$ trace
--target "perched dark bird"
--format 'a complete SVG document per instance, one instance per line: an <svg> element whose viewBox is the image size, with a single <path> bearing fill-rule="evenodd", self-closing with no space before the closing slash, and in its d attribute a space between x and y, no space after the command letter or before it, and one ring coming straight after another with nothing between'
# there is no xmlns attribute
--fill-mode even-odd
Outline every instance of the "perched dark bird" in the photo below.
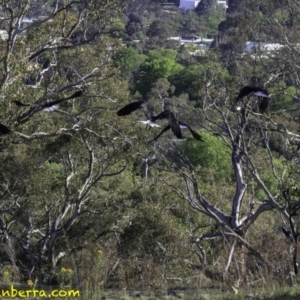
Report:
<svg viewBox="0 0 300 300"><path fill-rule="evenodd" d="M178 139L182 139L183 138L182 134L181 129L188 129L192 134L194 138L198 140L203 141L201 136L196 132L187 124L183 122L177 120L171 111L167 110L165 110L158 115L151 118L151 121L155 122L156 120L161 119L168 119L169 123L155 138L150 141L151 142L157 139L165 132L171 129L172 131Z"/></svg>
<svg viewBox="0 0 300 300"><path fill-rule="evenodd" d="M10 133L10 129L4 125L2 124L0 124L0 135L10 134L8 133Z"/></svg>
<svg viewBox="0 0 300 300"><path fill-rule="evenodd" d="M258 87L250 86L244 86L240 91L236 99L236 102L240 99L251 94L255 95L256 96L264 97L269 98L269 94L267 90Z"/></svg>
<svg viewBox="0 0 300 300"><path fill-rule="evenodd" d="M79 97L83 95L83 93L82 91L78 91L76 92L70 96L66 98L59 99L54 101L44 103L40 103L26 104L16 100L13 102L18 106L30 106L33 108L41 108L46 109L44 108L49 108L62 102L67 100Z"/></svg>

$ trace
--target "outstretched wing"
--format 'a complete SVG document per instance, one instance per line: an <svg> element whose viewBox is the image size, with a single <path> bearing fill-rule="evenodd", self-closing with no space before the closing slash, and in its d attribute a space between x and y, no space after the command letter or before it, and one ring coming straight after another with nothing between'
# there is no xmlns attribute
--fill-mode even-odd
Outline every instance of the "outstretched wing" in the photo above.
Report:
<svg viewBox="0 0 300 300"><path fill-rule="evenodd" d="M14 103L18 106L32 106L30 104L26 104L22 102L15 100L14 99Z"/></svg>
<svg viewBox="0 0 300 300"><path fill-rule="evenodd" d="M0 134L2 135L9 134L10 133L10 129L9 128L2 124L0 124Z"/></svg>
<svg viewBox="0 0 300 300"><path fill-rule="evenodd" d="M152 120L146 120L144 121L143 119L142 121L138 121L146 125L149 125L151 127L162 127L160 125L156 124L157 123L150 121Z"/></svg>
<svg viewBox="0 0 300 300"><path fill-rule="evenodd" d="M176 119L172 113L171 114L171 115L169 119L169 123L171 127L172 132L173 132L178 139L183 139L182 134L178 120Z"/></svg>
<svg viewBox="0 0 300 300"><path fill-rule="evenodd" d="M268 91L264 89L260 88L256 88L256 91L253 92L254 95L266 98L270 98L269 95Z"/></svg>
<svg viewBox="0 0 300 300"><path fill-rule="evenodd" d="M263 113L267 112L269 106L270 98L268 97L263 97L260 102L259 105L259 111L261 114L265 114Z"/></svg>
<svg viewBox="0 0 300 300"><path fill-rule="evenodd" d="M182 126L186 127L191 133L196 140L203 141L202 137L187 124L180 121L179 120L179 125Z"/></svg>
<svg viewBox="0 0 300 300"><path fill-rule="evenodd" d="M170 128L175 135L178 139L182 139L182 135L179 123L171 111L167 110L164 110L159 114L155 116L152 117L151 120L153 122L160 119L167 119L169 122Z"/></svg>
<svg viewBox="0 0 300 300"><path fill-rule="evenodd" d="M141 100L142 101L131 102L133 103L128 104L119 110L117 113L118 116L123 116L131 114L132 112L142 107L145 102Z"/></svg>
<svg viewBox="0 0 300 300"><path fill-rule="evenodd" d="M265 97L269 97L269 94L267 90L258 87L250 86L245 86L240 90L238 95L236 99L236 101L237 101L242 98L251 94L252 93L257 96Z"/></svg>
<svg viewBox="0 0 300 300"><path fill-rule="evenodd" d="M43 103L34 103L30 106L33 108L48 108L58 104L64 101L75 98L79 97L83 95L83 93L82 91L78 91L76 92L70 96L66 98L59 99L51 102ZM18 105L17 102L16 104Z"/></svg>
<svg viewBox="0 0 300 300"><path fill-rule="evenodd" d="M156 140L165 132L171 129L171 127L172 126L168 125L166 127L162 129L162 130L156 137L149 141L149 143Z"/></svg>
<svg viewBox="0 0 300 300"><path fill-rule="evenodd" d="M151 120L151 121L155 122L157 120L164 119L168 119L168 120L173 116L174 119L174 116L172 112L168 110L165 110L163 111L157 115L152 117Z"/></svg>
<svg viewBox="0 0 300 300"><path fill-rule="evenodd" d="M254 92L254 91L258 91L254 88L256 87L248 86L246 86L242 88L239 92L238 97L237 95L236 101L237 101L242 98Z"/></svg>
<svg viewBox="0 0 300 300"><path fill-rule="evenodd" d="M83 95L83 92L82 91L78 91L76 92L70 96L66 98L59 99L55 101L50 102L42 104L41 103L41 107L46 108L56 105L62 102L70 99L77 98Z"/></svg>

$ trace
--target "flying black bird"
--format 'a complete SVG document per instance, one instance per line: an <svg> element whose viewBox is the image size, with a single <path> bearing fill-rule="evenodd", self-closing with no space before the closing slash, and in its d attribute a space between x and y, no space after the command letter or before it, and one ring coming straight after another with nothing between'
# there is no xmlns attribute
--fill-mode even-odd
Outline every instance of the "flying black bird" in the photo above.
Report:
<svg viewBox="0 0 300 300"><path fill-rule="evenodd" d="M78 91L76 92L70 96L66 98L59 99L51 102L43 103L45 104L36 103L31 106L33 107L44 108L48 108L58 104L62 102L70 99L77 98L83 95L83 93L82 91Z"/></svg>
<svg viewBox="0 0 300 300"><path fill-rule="evenodd" d="M117 115L119 116L123 116L131 114L134 111L138 109L144 110L148 110L147 104L146 102L141 100L142 101L131 102L133 103L128 104L119 110L118 109Z"/></svg>
<svg viewBox="0 0 300 300"><path fill-rule="evenodd" d="M171 129L172 131L178 139L183 139L181 129L188 129L192 134L194 138L198 140L203 141L201 136L196 132L187 124L183 122L177 120L173 114L173 113L168 110L165 110L158 115L152 117L151 121L155 122L158 119L168 119L169 123L155 138L150 141L151 142L157 139L165 132Z"/></svg>
<svg viewBox="0 0 300 300"><path fill-rule="evenodd" d="M129 104L128 104L119 110L117 111L117 115L120 116L125 116L130 114L136 110L141 110L145 115L147 119L146 121L139 121L141 122L152 127L160 127L160 125L156 124L155 121L152 121L152 115L148 107L148 103L142 100L141 100L139 101L133 102Z"/></svg>
<svg viewBox="0 0 300 300"><path fill-rule="evenodd" d="M259 111L262 115L263 114L266 112L267 112L269 106L270 98L268 97L263 97L259 96L261 99L259 105Z"/></svg>
<svg viewBox="0 0 300 300"><path fill-rule="evenodd" d="M83 95L83 93L82 91L78 91L76 92L70 96L66 98L59 99L51 102L41 103L26 104L16 100L13 102L18 106L30 106L33 108L41 108L46 109L44 108L49 108L62 102L67 100L79 97Z"/></svg>
<svg viewBox="0 0 300 300"><path fill-rule="evenodd" d="M181 129L189 129L196 140L202 140L201 136L199 135L187 124L177 120L171 111L165 110L156 116L152 116L149 110L147 102L141 100L128 104L119 110L117 113L118 116L123 116L131 114L135 110L139 109L144 112L148 120L144 121L139 121L152 127L160 127L160 125L156 124L156 120L167 119L169 123L152 141L157 139L165 132L171 129L172 131L178 139L182 139Z"/></svg>
<svg viewBox="0 0 300 300"><path fill-rule="evenodd" d="M0 124L0 135L10 134L8 133L10 133L10 129L4 125L2 124Z"/></svg>
<svg viewBox="0 0 300 300"><path fill-rule="evenodd" d="M156 140L165 132L171 129L171 127L169 123L164 129L163 127L163 129L156 137L149 141L149 143ZM182 139L182 135L181 138L179 139Z"/></svg>
<svg viewBox="0 0 300 300"><path fill-rule="evenodd" d="M179 122L180 128L183 129L188 129L196 140L203 141L202 137L196 132L187 124L180 121Z"/></svg>
<svg viewBox="0 0 300 300"><path fill-rule="evenodd" d="M178 121L180 129L189 129L193 136L196 140L203 141L202 137L196 132L187 124L180 121ZM171 127L169 123L155 138L150 141L149 142L149 143L157 139L165 132L171 129Z"/></svg>
<svg viewBox="0 0 300 300"><path fill-rule="evenodd" d="M241 99L247 96L251 96L254 95L258 97L259 98L259 102L258 107L260 113L262 114L266 112L269 106L270 98L268 91L264 89L258 87L250 86L245 86L240 90L235 102L236 103ZM237 107L237 110L244 110L240 107Z"/></svg>
<svg viewBox="0 0 300 300"><path fill-rule="evenodd" d="M267 90L258 87L250 86L244 86L240 91L236 99L236 102L240 99L251 94L258 96L263 97L269 98L269 94Z"/></svg>
<svg viewBox="0 0 300 300"><path fill-rule="evenodd" d="M156 124L157 123L150 121L152 120L141 120L143 121L138 121L140 122L151 127L162 127L160 125Z"/></svg>
<svg viewBox="0 0 300 300"><path fill-rule="evenodd" d="M17 100L14 100L14 103L18 106L31 106L31 104L26 104Z"/></svg>
<svg viewBox="0 0 300 300"><path fill-rule="evenodd" d="M155 116L152 116L150 120L155 123L156 120L165 119L166 119L170 122L169 123L170 128L167 128L168 126L164 128L157 138L164 132L170 129L172 130L172 131L178 139L182 139L182 135L179 123L172 112L168 110L164 110L159 114Z"/></svg>

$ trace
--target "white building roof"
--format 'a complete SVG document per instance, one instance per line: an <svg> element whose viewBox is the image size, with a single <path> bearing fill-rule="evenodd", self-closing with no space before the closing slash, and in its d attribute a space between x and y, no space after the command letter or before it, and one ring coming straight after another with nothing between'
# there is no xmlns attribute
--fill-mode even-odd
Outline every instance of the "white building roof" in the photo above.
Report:
<svg viewBox="0 0 300 300"><path fill-rule="evenodd" d="M189 9L195 9L195 8L201 0L180 0L180 6L179 6L180 8Z"/></svg>

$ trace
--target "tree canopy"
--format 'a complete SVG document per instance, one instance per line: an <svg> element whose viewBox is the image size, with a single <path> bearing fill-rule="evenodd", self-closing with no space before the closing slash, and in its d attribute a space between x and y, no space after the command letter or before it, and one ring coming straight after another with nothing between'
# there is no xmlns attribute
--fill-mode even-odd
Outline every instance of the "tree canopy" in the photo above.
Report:
<svg viewBox="0 0 300 300"><path fill-rule="evenodd" d="M162 1L77 0L63 1L5 1L1 4L0 77L0 154L1 158L0 181L0 228L1 278L4 283L33 281L38 284L69 285L96 289L100 286L124 288L165 287L179 281L183 286L191 282L220 283L225 287L241 285L257 287L268 275L272 282L279 283L286 280L286 274L298 274L299 202L299 59L298 41L299 7L298 1L230 1L225 21L225 11L217 6L215 1L201 1L195 11L181 11L176 7L164 9ZM128 115L119 117L116 112L133 101L144 104ZM141 121L165 111L168 116L145 127ZM238 99L239 90L250 85L252 92ZM175 139L176 131L182 134L182 140ZM178 35L186 38L189 42L173 38ZM207 38L207 34L214 34L214 42ZM162 131L159 140L149 142ZM268 95L253 92L267 90Z"/></svg>

